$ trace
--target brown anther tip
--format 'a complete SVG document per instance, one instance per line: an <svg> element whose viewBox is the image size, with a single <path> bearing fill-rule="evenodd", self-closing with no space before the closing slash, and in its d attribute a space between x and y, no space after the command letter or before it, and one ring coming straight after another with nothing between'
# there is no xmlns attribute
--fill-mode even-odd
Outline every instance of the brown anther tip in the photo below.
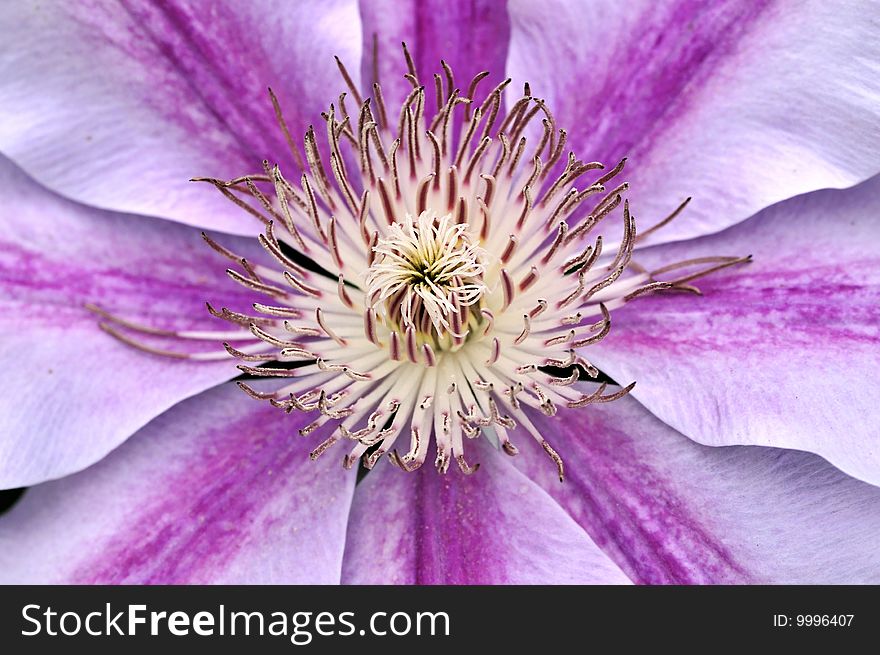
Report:
<svg viewBox="0 0 880 655"><path fill-rule="evenodd" d="M388 458L391 463L399 468L405 472L411 472L411 470L399 454L395 448L392 451L388 453Z"/></svg>
<svg viewBox="0 0 880 655"><path fill-rule="evenodd" d="M457 463L458 463L460 471L465 475L472 475L479 469L480 465L479 462L473 465L469 465L465 459L463 454L459 454L459 455L455 457Z"/></svg>
<svg viewBox="0 0 880 655"><path fill-rule="evenodd" d="M553 447L546 441L542 441L541 445L545 451L550 457L556 465L558 470L558 474L560 482L564 482L564 465L562 459Z"/></svg>
<svg viewBox="0 0 880 655"><path fill-rule="evenodd" d="M363 460L363 466L368 470L372 470L375 465L382 457L386 452L380 449L375 451L373 455Z"/></svg>

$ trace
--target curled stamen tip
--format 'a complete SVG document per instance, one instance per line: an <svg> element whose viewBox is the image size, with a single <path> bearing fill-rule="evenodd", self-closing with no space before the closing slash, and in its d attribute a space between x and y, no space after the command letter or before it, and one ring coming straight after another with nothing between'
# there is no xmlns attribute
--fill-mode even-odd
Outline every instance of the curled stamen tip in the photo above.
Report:
<svg viewBox="0 0 880 655"><path fill-rule="evenodd" d="M559 481L564 483L564 465L560 456L554 448L546 441L542 441L541 444L544 449L557 466Z"/></svg>
<svg viewBox="0 0 880 655"><path fill-rule="evenodd" d="M385 455L386 451L380 448L374 452L371 456L363 461L363 465L365 469L371 470L383 455Z"/></svg>
<svg viewBox="0 0 880 655"><path fill-rule="evenodd" d="M519 451L511 442L505 442L502 444L502 448L506 454L510 456L514 456L518 455Z"/></svg>
<svg viewBox="0 0 880 655"><path fill-rule="evenodd" d="M479 463L474 464L473 466L469 465L465 459L463 454L459 454L455 459L458 464L460 469L463 474L467 475L471 475L479 469L480 465Z"/></svg>
<svg viewBox="0 0 880 655"><path fill-rule="evenodd" d="M389 456L396 465L406 472L414 472L420 468L424 462L422 459L411 458L411 453L401 457L395 449Z"/></svg>

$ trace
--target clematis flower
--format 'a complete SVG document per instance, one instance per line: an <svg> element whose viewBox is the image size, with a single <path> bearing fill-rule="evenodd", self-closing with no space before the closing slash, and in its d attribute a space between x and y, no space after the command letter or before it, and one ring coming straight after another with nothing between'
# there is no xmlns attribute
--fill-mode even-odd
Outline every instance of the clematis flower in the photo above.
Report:
<svg viewBox="0 0 880 655"><path fill-rule="evenodd" d="M0 384L0 481L7 488L34 485L0 521L0 570L6 582L866 582L880 579L876 383L880 299L878 94L869 2L842 10L815 3L638 4L623 11L605 3L521 2L402 3L337 1L295 6L126 2L60 8L16 7L0 17L4 41L0 69L3 298L1 357L11 373ZM350 445L343 462L373 468L361 480L336 457L340 440ZM327 91L341 73L348 95ZM186 181L202 174L218 191Z"/></svg>

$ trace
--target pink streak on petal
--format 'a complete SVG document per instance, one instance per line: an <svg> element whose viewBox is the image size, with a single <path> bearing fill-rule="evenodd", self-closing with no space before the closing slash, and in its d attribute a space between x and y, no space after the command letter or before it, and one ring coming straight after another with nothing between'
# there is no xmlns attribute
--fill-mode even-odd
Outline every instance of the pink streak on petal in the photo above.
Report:
<svg viewBox="0 0 880 655"><path fill-rule="evenodd" d="M260 172L262 159L277 162L295 178L298 173L276 121L266 88L271 85L279 97L294 139L299 142L309 123L320 123L320 115L342 85L332 58L333 52L355 60L360 51L360 31L354 0L331 0L314 4L261 0L255 3L223 2L201 3L91 0L52 8L19 4L0 16L0 31L9 36L8 55L0 60L0 148L39 181L73 199L106 208L165 217L188 224L244 234L254 234L250 219L209 187L187 182L193 176L231 177Z"/></svg>
<svg viewBox="0 0 880 655"><path fill-rule="evenodd" d="M4 581L53 582L85 584L338 583L347 519L354 480L332 453L318 462L309 461L308 453L315 439L306 440L295 433L308 417L292 416L247 397L231 383L184 402L149 424L104 461L76 475L30 489L19 504L0 521Z"/></svg>
<svg viewBox="0 0 880 655"><path fill-rule="evenodd" d="M847 191L818 191L771 207L750 220L710 238L646 249L635 260L648 268L700 256L723 254L754 254L754 263L727 270L695 282L705 295L665 295L640 299L616 312L609 337L590 351L590 360L618 380L638 380L633 395L658 417L694 440L711 445L750 444L791 448L818 453L851 475L875 484L880 483L880 450L876 445L880 411L877 376L880 364L880 226L875 218L880 210L880 177Z"/></svg>
<svg viewBox="0 0 880 655"><path fill-rule="evenodd" d="M464 96L474 75L484 70L492 74L482 81L480 88L484 94L504 79L510 35L510 23L506 3L498 0L361 0L360 6L363 23L363 54L361 60L361 77L367 83L372 83L372 35L377 34L379 47L379 74L383 92L390 105L398 107L413 85L402 77L407 71L400 41L405 41L415 62L419 80L426 88L428 98L427 107L430 116L436 109L433 73L439 73L446 83L440 60L445 60L453 70L456 85Z"/></svg>
<svg viewBox="0 0 880 655"><path fill-rule="evenodd" d="M523 452L514 462L550 493L591 536L636 582L651 584L727 584L731 583L810 584L877 583L880 564L876 543L880 530L880 489L848 477L814 454L777 449L740 446L713 448L696 444L662 423L629 397L614 402L562 413L552 418L533 416L537 425L566 459L567 481L560 485L553 466L524 434L517 443Z"/></svg>
<svg viewBox="0 0 880 655"><path fill-rule="evenodd" d="M382 461L359 487L350 519L342 581L357 584L551 584L555 583L614 584L629 582L621 572L545 493L511 467L504 454L472 441L471 454L482 467L468 478L455 469L441 477L428 464L414 474L405 474Z"/></svg>
<svg viewBox="0 0 880 655"><path fill-rule="evenodd" d="M5 200L0 210L0 354L8 372L0 382L0 486L24 486L70 473L96 462L146 422L180 400L238 374L231 357L214 363L194 363L149 355L122 344L98 329L99 317L84 307L88 302L122 317L155 327L184 330L229 330L231 326L208 315L204 302L246 311L257 297L227 279L223 272L230 263L208 248L196 230L167 222L90 209L60 198L34 183L7 161L0 161L0 186ZM151 344L173 350L221 351L219 340L184 343L146 338ZM259 246L249 240L226 236L220 241L255 262L260 262Z"/></svg>
<svg viewBox="0 0 880 655"><path fill-rule="evenodd" d="M685 215L651 238L652 242L677 240L719 231L780 200L820 188L850 186L878 172L878 78L872 66L880 51L865 51L866 43L875 44L866 16L875 10L871 3L852 2L845 9L822 2L749 1L710 3L695 1L614 3L610 2L571 3L558 0L538 3L517 0L511 4L512 38L508 70L515 81L529 80L537 96L546 96L561 126L570 131L570 144L581 159L615 162L625 155L634 211L644 227L659 221L688 196L695 197Z"/></svg>

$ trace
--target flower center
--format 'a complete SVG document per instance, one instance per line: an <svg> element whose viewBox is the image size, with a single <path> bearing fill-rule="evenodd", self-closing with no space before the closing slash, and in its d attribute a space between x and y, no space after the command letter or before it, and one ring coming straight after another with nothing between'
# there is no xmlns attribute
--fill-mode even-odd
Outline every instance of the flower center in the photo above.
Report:
<svg viewBox="0 0 880 655"><path fill-rule="evenodd" d="M626 161L609 168L565 154L566 132L558 127L544 100L534 97L527 83L519 100L506 102L507 79L485 93L477 89L488 73L479 73L465 86L457 87L452 70L442 61L444 76L434 75L434 98L419 80L411 55L404 50L412 89L399 108L387 106L377 79L366 99L340 62L340 70L358 110L349 115L343 93L324 115L327 141L322 148L313 126L306 131L302 151L296 146L274 95L270 95L297 169L298 184L265 161L262 172L227 180L202 178L265 225L259 240L271 260L269 264L251 263L205 236L209 244L237 267L226 271L234 281L267 298L246 314L209 305L209 312L235 326L230 332L171 332L141 327L95 308L107 321L101 327L127 343L156 354L206 360L231 355L245 362L238 367L246 378L276 378L278 387L266 392L239 381L244 392L288 412L310 413L314 419L299 430L304 435L324 431L325 438L311 453L316 459L341 439L353 445L342 461L347 468L360 460L369 469L385 454L405 471L424 465L434 444L434 465L444 474L453 460L465 474L477 469L465 460L465 438L486 437L510 456L518 453L513 440L533 437L563 473L562 459L528 416L609 401L628 393L631 385L609 394L584 353L611 330L610 310L646 293L664 290L695 291L689 282L711 271L742 262L742 258L701 258L651 270L629 265L637 237L625 194L629 185L616 181ZM109 323L150 336L225 340L223 352L178 353L146 345L124 335ZM679 213L686 203L644 234L661 227ZM670 281L656 278L676 271ZM697 264L704 270L684 273Z"/></svg>
<svg viewBox="0 0 880 655"><path fill-rule="evenodd" d="M416 220L408 213L401 222L392 224L386 237L381 238L373 249L374 259L365 276L370 306L389 324L402 331L415 330L418 341L429 342L439 350L457 349L468 332L469 317L474 316L474 310L487 290L484 280L486 252L474 243L466 223L455 223L451 214L437 218L430 211L423 211Z"/></svg>

